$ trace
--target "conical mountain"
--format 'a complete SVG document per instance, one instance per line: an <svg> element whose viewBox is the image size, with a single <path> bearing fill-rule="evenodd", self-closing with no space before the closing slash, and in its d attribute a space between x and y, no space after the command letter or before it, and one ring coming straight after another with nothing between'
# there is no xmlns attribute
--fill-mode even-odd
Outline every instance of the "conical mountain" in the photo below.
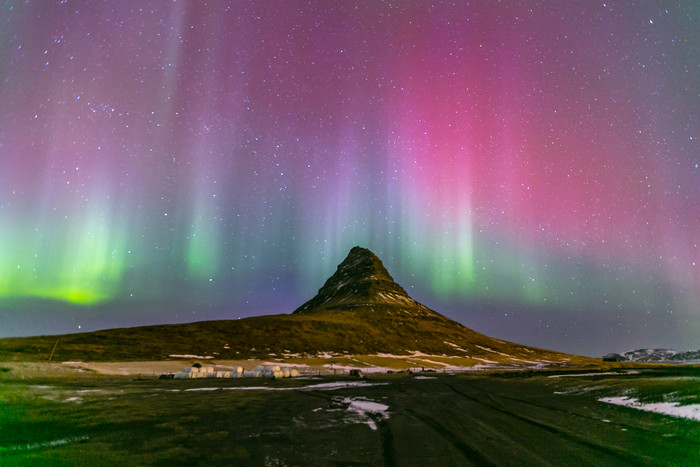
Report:
<svg viewBox="0 0 700 467"><path fill-rule="evenodd" d="M458 357L460 364L475 365L513 364L518 365L569 363L572 356L498 340L476 332L416 302L395 282L378 257L365 248L354 247L319 291L317 295L290 314L259 316L241 319L115 329L58 336L0 339L0 359L48 359L50 353L55 360L158 360L186 354L215 356L220 359L277 358L281 355L366 355L381 359L383 355L403 355L410 364L451 365ZM421 364L417 358L421 355L430 357Z"/></svg>
<svg viewBox="0 0 700 467"><path fill-rule="evenodd" d="M344 261L340 263L336 271L319 290L317 295L297 309L294 313L312 313L324 310L351 310L361 308L367 308L382 312L399 312L411 314L427 314L431 312L428 308L413 300L400 285L395 282L378 257L369 250L358 246L352 248Z"/></svg>
<svg viewBox="0 0 700 467"><path fill-rule="evenodd" d="M323 340L322 346L330 351L361 354L378 353L408 354L417 352L435 355L452 355L467 356L481 362L526 362L533 358L546 359L553 361L568 357L566 355L503 341L486 336L470 329L415 301L393 279L378 257L369 250L356 246L350 250L349 254L314 297L295 310L291 316L312 323L323 331L317 336L307 338L308 342Z"/></svg>

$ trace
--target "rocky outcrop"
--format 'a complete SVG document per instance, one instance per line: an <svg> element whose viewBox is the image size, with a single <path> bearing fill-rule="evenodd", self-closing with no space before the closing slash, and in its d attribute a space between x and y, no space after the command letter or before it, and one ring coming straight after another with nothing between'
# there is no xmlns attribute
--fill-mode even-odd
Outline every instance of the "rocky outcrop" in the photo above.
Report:
<svg viewBox="0 0 700 467"><path fill-rule="evenodd" d="M378 311L384 311L401 312L413 315L423 315L434 313L430 309L412 299L400 285L395 282L382 263L380 259L369 250L357 246L352 248L344 261L340 263L336 271L319 290L317 295L294 311L294 313L312 313L324 310L348 310L360 308L372 308Z"/></svg>

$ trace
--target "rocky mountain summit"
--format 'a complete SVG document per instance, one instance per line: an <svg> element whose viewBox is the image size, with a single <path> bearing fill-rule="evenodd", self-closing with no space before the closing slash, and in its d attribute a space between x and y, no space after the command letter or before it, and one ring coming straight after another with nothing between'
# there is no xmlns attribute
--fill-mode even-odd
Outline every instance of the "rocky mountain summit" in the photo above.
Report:
<svg viewBox="0 0 700 467"><path fill-rule="evenodd" d="M344 261L338 265L336 272L331 276L319 290L317 295L295 310L294 313L312 313L324 310L349 310L361 308L386 312L403 313L414 315L424 315L435 314L430 309L412 299L400 285L395 282L379 258L367 249L357 246L352 248Z"/></svg>

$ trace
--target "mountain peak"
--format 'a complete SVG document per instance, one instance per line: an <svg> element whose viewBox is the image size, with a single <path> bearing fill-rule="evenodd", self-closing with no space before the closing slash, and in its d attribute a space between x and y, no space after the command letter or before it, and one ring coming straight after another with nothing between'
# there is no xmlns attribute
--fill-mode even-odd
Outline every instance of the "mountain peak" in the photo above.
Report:
<svg viewBox="0 0 700 467"><path fill-rule="evenodd" d="M387 280L394 283L393 279L384 266L381 260L372 252L368 249L358 246L352 248L343 262L339 264L335 275L339 273L339 276L347 275L359 280Z"/></svg>
<svg viewBox="0 0 700 467"><path fill-rule="evenodd" d="M410 298L403 288L398 284L394 280L378 257L368 249L356 246L350 250L346 258L338 266L336 271L319 290L316 296L297 309L293 313L307 313L328 309L345 310L370 307L376 309L389 306L393 309L399 308L409 311L424 313L428 309Z"/></svg>

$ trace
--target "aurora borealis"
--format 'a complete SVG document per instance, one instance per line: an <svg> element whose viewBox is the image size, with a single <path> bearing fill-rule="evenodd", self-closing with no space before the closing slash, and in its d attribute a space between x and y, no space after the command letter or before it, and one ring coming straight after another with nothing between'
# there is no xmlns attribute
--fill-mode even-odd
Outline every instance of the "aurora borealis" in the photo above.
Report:
<svg viewBox="0 0 700 467"><path fill-rule="evenodd" d="M482 333L531 345L592 355L641 347L700 348L700 6L699 2L425 1L30 1L2 1L0 12L0 336L73 332L120 326L230 318L290 312L313 295L355 244L372 249L414 299Z"/></svg>

